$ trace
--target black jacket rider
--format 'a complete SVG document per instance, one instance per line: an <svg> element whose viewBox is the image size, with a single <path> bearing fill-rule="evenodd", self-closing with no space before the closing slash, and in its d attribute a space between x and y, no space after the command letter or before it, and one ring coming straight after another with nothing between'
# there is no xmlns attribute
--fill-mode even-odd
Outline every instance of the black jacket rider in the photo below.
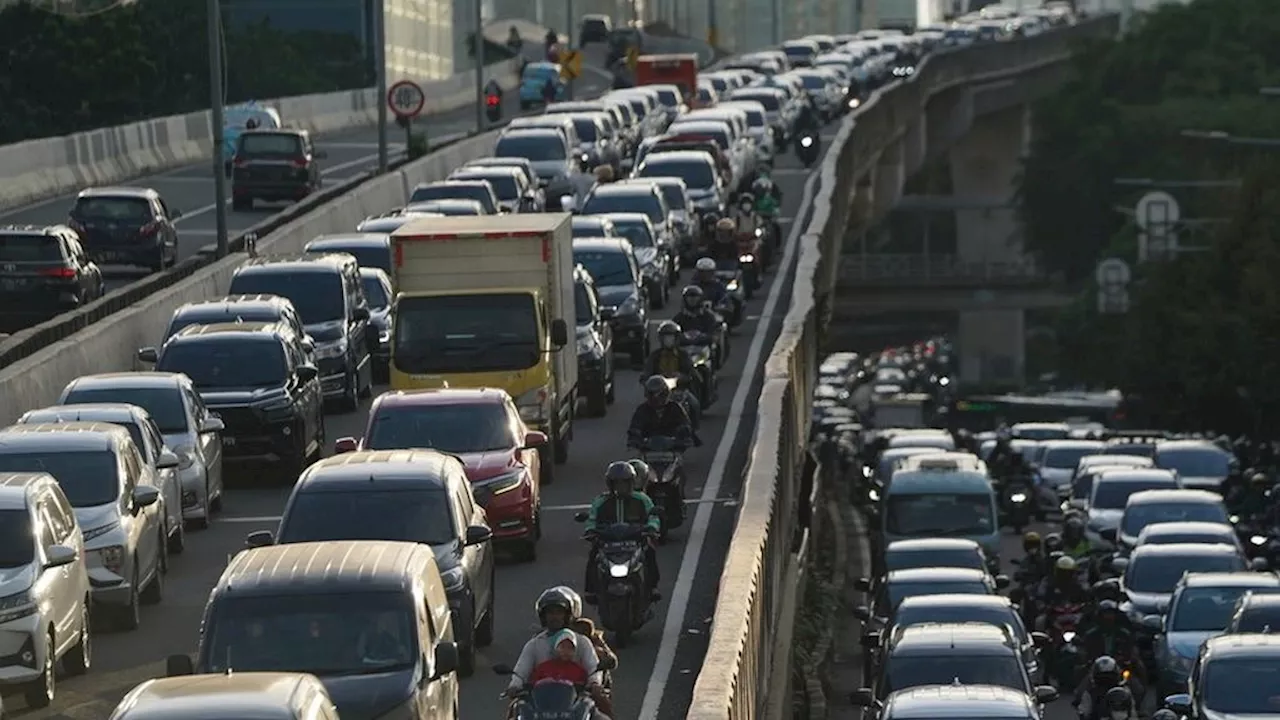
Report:
<svg viewBox="0 0 1280 720"><path fill-rule="evenodd" d="M658 348L649 355L646 361L642 376L647 377L654 375L660 375L670 378L682 377L689 379L693 377L695 370L692 360L682 348Z"/></svg>
<svg viewBox="0 0 1280 720"><path fill-rule="evenodd" d="M724 263L731 263L736 264L740 256L739 251L739 247L736 241L732 239L717 238L715 242L711 244L708 249L710 257L716 261L718 266Z"/></svg>
<svg viewBox="0 0 1280 720"><path fill-rule="evenodd" d="M690 419L680 404L669 400L659 408L655 408L647 402L640 405L634 413L628 431L628 442L633 445L638 444L644 440L654 436L681 439L689 439L692 435L692 427Z"/></svg>
<svg viewBox="0 0 1280 720"><path fill-rule="evenodd" d="M716 314L703 308L697 312L692 312L685 308L678 313L671 319L686 331L694 331L713 336L719 328L720 320Z"/></svg>

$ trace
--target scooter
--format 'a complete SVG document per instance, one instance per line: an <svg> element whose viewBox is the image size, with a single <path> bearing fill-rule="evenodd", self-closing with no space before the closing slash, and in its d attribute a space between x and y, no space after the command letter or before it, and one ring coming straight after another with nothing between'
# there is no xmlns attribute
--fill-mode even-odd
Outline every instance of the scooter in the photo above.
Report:
<svg viewBox="0 0 1280 720"><path fill-rule="evenodd" d="M685 518L685 478L683 464L683 453L686 449L673 438L665 437L649 437L641 451L641 459L649 465L654 473L654 477L645 488L645 492L662 512L659 540L664 543L671 530L681 526Z"/></svg>
<svg viewBox="0 0 1280 720"><path fill-rule="evenodd" d="M614 524L596 531L588 531L583 537L596 545L595 585L599 590L596 598L599 618L605 629L614 633L618 647L625 647L634 633L654 616L645 565L647 527L627 524ZM576 522L585 522L589 516L584 511L574 515Z"/></svg>
<svg viewBox="0 0 1280 720"><path fill-rule="evenodd" d="M738 265L743 278L744 291L746 299L750 300L763 283L763 271L761 264L759 234L752 234L749 238L739 239L739 254ZM756 228L754 233L759 233L760 229Z"/></svg>
<svg viewBox="0 0 1280 720"><path fill-rule="evenodd" d="M819 140L815 134L807 132L800 137L797 146L797 155L806 168L811 168L818 159L820 152Z"/></svg>
<svg viewBox="0 0 1280 720"><path fill-rule="evenodd" d="M709 407L717 398L716 388L717 384L715 349L714 351L715 340L704 333L696 331L685 331L681 338L682 348L688 355L694 367L696 377L693 380L693 390L698 397L702 408Z"/></svg>
<svg viewBox="0 0 1280 720"><path fill-rule="evenodd" d="M1032 512L1030 504L1033 500L1033 494L1030 487L1020 479L1010 479L1005 482L1001 498L1008 523L1018 535L1030 522Z"/></svg>
<svg viewBox="0 0 1280 720"><path fill-rule="evenodd" d="M554 717L558 720L590 720L595 714L596 705L586 688L566 681L547 679L532 685L526 683L522 689L509 695L513 702L508 714L509 720L541 720ZM494 665L492 670L499 675L510 676L515 674L511 667L504 665Z"/></svg>
<svg viewBox="0 0 1280 720"><path fill-rule="evenodd" d="M715 310L725 316L730 328L739 326L743 320L746 301L746 294L744 288L742 268L739 261L723 261L718 264L716 276L725 286L727 291L726 298Z"/></svg>

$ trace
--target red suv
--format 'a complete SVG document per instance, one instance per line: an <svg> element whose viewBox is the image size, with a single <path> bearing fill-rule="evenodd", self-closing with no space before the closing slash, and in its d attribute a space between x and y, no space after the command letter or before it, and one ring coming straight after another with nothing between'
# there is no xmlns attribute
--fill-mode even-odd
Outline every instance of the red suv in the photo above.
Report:
<svg viewBox="0 0 1280 720"><path fill-rule="evenodd" d="M503 390L490 388L464 389L442 389L386 392L374 399L363 439L341 438L335 442L335 452L428 448L456 455L464 462L476 501L484 507L496 543L513 548L526 561L536 560L536 544L540 536L540 458L538 450L549 441L544 433L530 430L523 422L511 396Z"/></svg>

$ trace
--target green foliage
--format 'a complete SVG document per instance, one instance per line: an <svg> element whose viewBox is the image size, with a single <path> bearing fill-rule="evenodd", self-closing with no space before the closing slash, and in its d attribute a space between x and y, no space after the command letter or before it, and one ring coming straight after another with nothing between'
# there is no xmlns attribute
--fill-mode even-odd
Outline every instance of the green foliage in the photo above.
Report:
<svg viewBox="0 0 1280 720"><path fill-rule="evenodd" d="M4 112L0 113L0 144L112 126L148 118L196 111L209 106L209 68L205 3L201 0L149 0L80 19L58 16L21 3L0 9L0 47L6 48L7 62L0 64L0 97L4 97ZM337 91L373 85L372 68L364 56L359 38L345 34L285 32L263 25L226 28L227 102Z"/></svg>
<svg viewBox="0 0 1280 720"><path fill-rule="evenodd" d="M429 151L429 142L428 137L425 131L415 131L410 133L408 139L406 153L409 160L417 159L426 155Z"/></svg>

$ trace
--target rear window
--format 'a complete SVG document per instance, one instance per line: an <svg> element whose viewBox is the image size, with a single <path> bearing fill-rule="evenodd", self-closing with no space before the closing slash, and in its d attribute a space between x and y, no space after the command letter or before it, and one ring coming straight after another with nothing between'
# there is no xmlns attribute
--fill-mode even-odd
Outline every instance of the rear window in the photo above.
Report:
<svg viewBox="0 0 1280 720"><path fill-rule="evenodd" d="M558 141L551 136L523 136L507 136L499 139L494 150L494 155L498 157L517 157L526 158L532 161L540 161L563 160L567 158L567 149L562 141Z"/></svg>
<svg viewBox="0 0 1280 720"><path fill-rule="evenodd" d="M754 93L745 95L735 96L735 99L751 100L759 103L768 111L778 111L780 108L780 101L778 95L771 93Z"/></svg>
<svg viewBox="0 0 1280 720"><path fill-rule="evenodd" d="M301 140L297 135L278 133L251 133L241 136L239 151L244 154L267 155L283 155L294 156L303 154Z"/></svg>
<svg viewBox="0 0 1280 720"><path fill-rule="evenodd" d="M64 258L60 240L54 237L39 235L0 235L0 261L9 262L61 262Z"/></svg>
<svg viewBox="0 0 1280 720"><path fill-rule="evenodd" d="M806 75L801 77L804 86L808 89L822 89L828 84L828 80L825 77L817 75Z"/></svg>
<svg viewBox="0 0 1280 720"><path fill-rule="evenodd" d="M576 132L580 140L584 142L595 142L599 136L597 126L593 118L575 117L573 120Z"/></svg>
<svg viewBox="0 0 1280 720"><path fill-rule="evenodd" d="M659 99L662 104L670 108L677 108L681 103L681 99L675 90L669 89L661 89L656 92Z"/></svg>
<svg viewBox="0 0 1280 720"><path fill-rule="evenodd" d="M84 219L127 221L149 221L152 216L152 210L149 201L143 198L131 197L116 197L96 196L78 198L74 211L75 215Z"/></svg>

